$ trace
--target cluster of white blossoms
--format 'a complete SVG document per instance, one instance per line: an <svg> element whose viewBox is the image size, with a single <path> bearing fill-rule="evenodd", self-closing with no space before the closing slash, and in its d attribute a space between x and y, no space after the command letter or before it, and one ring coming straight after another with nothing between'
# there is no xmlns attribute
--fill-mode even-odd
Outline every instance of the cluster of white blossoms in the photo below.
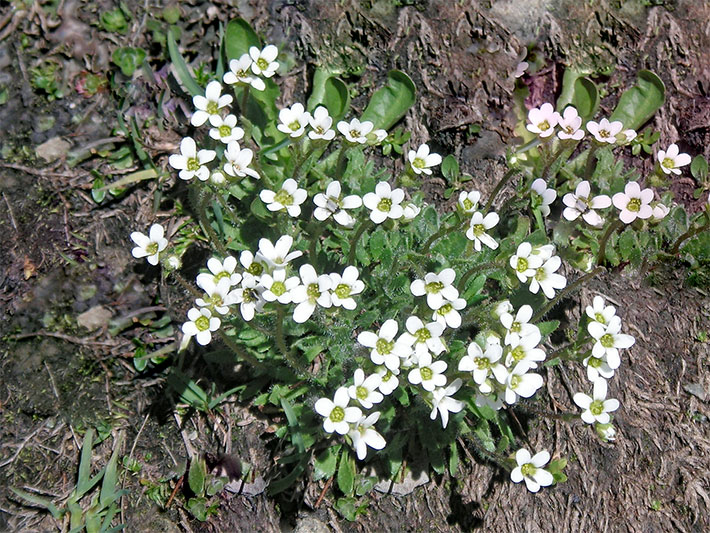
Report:
<svg viewBox="0 0 710 533"><path fill-rule="evenodd" d="M491 229L497 225L499 221L499 215L494 212L490 212L484 215L483 211L479 209L479 203L481 199L481 193L473 189L473 191L464 191L459 194L458 204L463 213L472 215L466 233L466 237L473 242L475 251L480 251L483 244L494 250L498 248L499 244L487 231Z"/></svg>
<svg viewBox="0 0 710 533"><path fill-rule="evenodd" d="M566 287L567 281L563 275L557 273L562 264L559 256L554 255L555 251L554 245L550 244L533 247L529 242L524 242L519 245L515 254L511 256L509 263L521 283L529 283L529 289L531 293L536 294L541 290L548 299L553 299L555 295L555 290L560 290Z"/></svg>
<svg viewBox="0 0 710 533"><path fill-rule="evenodd" d="M573 400L578 406L584 410L581 417L584 422L595 425L595 429L601 438L606 441L614 440L616 431L611 422L611 417L610 413L619 408L619 402L615 399L607 399L607 380L611 379L621 364L619 350L631 347L635 341L633 336L621 333L621 318L617 316L615 307L606 304L601 296L596 296L593 300L593 304L586 307L586 314L590 320L587 326L587 331L594 341L591 353L582 361L587 371L587 377L593 385L592 397L580 392L574 395Z"/></svg>

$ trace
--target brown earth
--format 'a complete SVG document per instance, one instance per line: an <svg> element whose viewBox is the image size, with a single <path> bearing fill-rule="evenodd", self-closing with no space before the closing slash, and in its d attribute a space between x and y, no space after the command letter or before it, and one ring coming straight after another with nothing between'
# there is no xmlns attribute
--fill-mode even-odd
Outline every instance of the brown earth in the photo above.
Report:
<svg viewBox="0 0 710 533"><path fill-rule="evenodd" d="M59 14L40 3L0 3L0 91L8 89L8 100L1 105L0 222L5 242L0 257L0 531L53 531L61 527L47 514L21 504L6 488L11 485L61 500L74 486L81 432L90 426L101 426L107 439L97 447L95 464L104 465L116 434L125 434L123 454L142 463L140 474L125 476L122 519L127 531L276 531L296 526L298 531L558 531L701 532L710 530L710 358L710 301L705 288L686 288L682 264L659 267L651 280L624 273L608 274L592 283L581 295L585 305L597 293L614 302L636 340L609 392L621 401L618 440L601 445L587 427L536 417L527 422L525 439L569 458L568 482L533 496L489 463L464 461L458 478L437 476L408 496L374 495L367 512L352 524L333 511L332 491L316 506L325 484L304 482L290 500L224 493L219 513L204 524L190 519L178 502L162 513L150 500L151 490L168 490L173 485L157 482L192 450L231 451L267 477L275 452L264 437L272 430L264 414L231 401L219 416L191 418L182 434L177 427L169 394L160 371L138 374L131 363L136 338L160 348L174 341L173 334L137 325L112 336L105 325L89 332L77 324L77 317L88 310L104 324L101 317L155 319L167 312L178 324L186 308L187 296L132 260L127 234L153 220L171 216L172 203L164 198L172 183L145 182L99 207L90 197L94 169L118 180L115 169L98 156L69 167L66 155L49 163L35 156L35 147L58 136L70 143L69 159L79 151L121 146L112 129L124 96L126 114L143 118L156 112L156 85L136 79L123 95L103 91L87 99L72 89L81 71L106 72L112 50L119 46L142 46L153 53L143 3L127 2L134 16L127 35L109 34L97 28L99 14L115 7L113 2L64 2ZM710 155L710 37L707 30L710 8L707 2L634 0L596 3L562 0L476 2L383 0L368 2L253 2L181 3L182 47L195 64L214 56L218 23L242 15L268 40L292 55L294 66L281 84L284 106L304 97L314 65L339 66L344 77L367 89L354 102L357 108L393 67L409 73L419 89L416 107L404 120L415 144L428 141L438 153L453 153L485 196L504 170L504 151L516 120L512 112L513 73L527 46L541 68L525 76L534 106L558 94L564 66L586 66L608 90L600 114L611 111L620 91L631 84L638 69L653 69L667 85L667 101L651 125L661 133L661 146L675 141L685 153ZM186 129L168 117L147 129L144 147L162 166ZM586 387L584 375L549 369L546 380L551 410L572 410L571 394ZM60 65L67 96L52 103L31 88L32 69L48 58ZM672 185L677 201L696 211L702 202L691 198L695 185L688 176ZM426 187L431 201L443 203L444 182L434 177ZM204 376L224 386L222 366L210 362ZM654 162L649 156L635 164L648 174ZM152 17L164 6L155 1L148 9ZM573 316L583 309L577 304L565 310ZM202 361L185 361L186 370ZM137 162L122 172L139 169Z"/></svg>

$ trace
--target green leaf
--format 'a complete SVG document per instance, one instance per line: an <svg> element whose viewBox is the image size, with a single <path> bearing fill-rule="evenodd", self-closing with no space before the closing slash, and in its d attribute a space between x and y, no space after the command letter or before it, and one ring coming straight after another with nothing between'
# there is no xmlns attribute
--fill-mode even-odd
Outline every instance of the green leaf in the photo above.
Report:
<svg viewBox="0 0 710 533"><path fill-rule="evenodd" d="M329 479L335 474L337 463L341 448L340 444L328 448L317 456L314 461L314 467L313 480L317 481L321 479Z"/></svg>
<svg viewBox="0 0 710 533"><path fill-rule="evenodd" d="M369 242L369 248L372 259L376 261L380 259L384 251L388 245L387 240L387 236L386 232L382 228L378 228L370 237Z"/></svg>
<svg viewBox="0 0 710 533"><path fill-rule="evenodd" d="M121 70L124 75L128 77L132 76L134 72L138 69L146 57L146 53L142 48L122 47L115 50L112 55L112 60Z"/></svg>
<svg viewBox="0 0 710 533"><path fill-rule="evenodd" d="M625 129L631 128L637 130L665 103L665 87L661 79L651 71L643 70L638 73L638 78L635 85L623 93L615 110L609 119L622 121Z"/></svg>
<svg viewBox="0 0 710 533"><path fill-rule="evenodd" d="M452 477L456 477L458 471L459 463L459 458L457 444L454 440L450 445L449 464L449 472Z"/></svg>
<svg viewBox="0 0 710 533"><path fill-rule="evenodd" d="M346 495L351 495L354 489L355 471L355 465L350 453L342 453L340 459L337 476L337 481L339 489Z"/></svg>
<svg viewBox="0 0 710 533"><path fill-rule="evenodd" d="M376 91L372 96L369 103L361 117L361 121L369 120L378 128L388 129L401 119L415 102L416 88L410 77L401 71L393 70L388 73L388 81L386 86Z"/></svg>
<svg viewBox="0 0 710 533"><path fill-rule="evenodd" d="M540 331L543 340L556 330L560 326L560 321L556 320L541 322L536 325Z"/></svg>
<svg viewBox="0 0 710 533"><path fill-rule="evenodd" d="M199 498L189 498L187 505L188 511L198 520L203 522L207 520L207 516L206 499L201 497Z"/></svg>
<svg viewBox="0 0 710 533"><path fill-rule="evenodd" d="M573 105L577 110L579 114L585 121L592 117L597 111L600 102L599 93L595 83L588 78L584 77L584 73L571 69L567 69L564 74L562 84L563 88L557 103L557 112L558 110L561 114L568 105Z"/></svg>
<svg viewBox="0 0 710 533"><path fill-rule="evenodd" d="M97 203L101 203L107 194L103 188L105 184L102 176L98 175L94 179L92 186L91 194L93 199Z"/></svg>
<svg viewBox="0 0 710 533"><path fill-rule="evenodd" d="M629 260L634 252L638 252L639 246L635 231L631 229L628 229L619 236L618 245L621 256L623 260Z"/></svg>
<svg viewBox="0 0 710 533"><path fill-rule="evenodd" d="M81 452L78 472L78 476L76 488L76 492L83 495L90 487L91 483L90 476L91 461L93 442L94 432L93 428L89 428L85 434Z"/></svg>
<svg viewBox="0 0 710 533"><path fill-rule="evenodd" d="M295 413L293 408L287 398L283 396L280 397L280 402L285 414L291 431L292 441L299 453L305 452L305 447L302 434L299 429L298 418Z"/></svg>
<svg viewBox="0 0 710 533"><path fill-rule="evenodd" d="M227 25L225 35L225 48L228 60L239 59L243 54L248 53L250 47L254 46L261 49L261 43L259 38L246 20L240 18L230 20Z"/></svg>
<svg viewBox="0 0 710 533"><path fill-rule="evenodd" d="M460 172L459 165L457 159L453 155L449 154L443 160L441 165L441 169L442 175L450 182L455 181L459 178Z"/></svg>
<svg viewBox="0 0 710 533"><path fill-rule="evenodd" d="M191 96L200 95L204 94L204 90L195 80L191 74L183 57L180 53L174 37L173 31L171 28L168 32L167 37L168 50L171 61L175 67L177 75L179 79L185 87Z"/></svg>
<svg viewBox="0 0 710 533"><path fill-rule="evenodd" d="M64 512L55 506L50 500L11 486L10 489L14 494L35 506L43 508L49 511L54 519L61 519L64 514Z"/></svg>
<svg viewBox="0 0 710 533"><path fill-rule="evenodd" d="M118 488L117 483L117 470L118 456L122 443L122 435L114 441L114 450L106 467L102 482L100 493L99 502L102 508L106 508L120 497L122 493Z"/></svg>
<svg viewBox="0 0 710 533"><path fill-rule="evenodd" d="M205 482L207 475L207 468L204 459L200 457L195 457L191 460L188 475L188 484L192 492L198 497L204 495L205 486Z"/></svg>
<svg viewBox="0 0 710 533"><path fill-rule="evenodd" d="M324 69L317 69L314 74L312 92L307 104L307 109L311 112L320 105L324 105L328 110L334 121L342 117L348 111L350 104L350 93L347 85L340 79L332 75Z"/></svg>
<svg viewBox="0 0 710 533"><path fill-rule="evenodd" d="M708 163L703 155L698 155L694 157L691 163L690 170L693 177L700 182L705 182L708 175Z"/></svg>

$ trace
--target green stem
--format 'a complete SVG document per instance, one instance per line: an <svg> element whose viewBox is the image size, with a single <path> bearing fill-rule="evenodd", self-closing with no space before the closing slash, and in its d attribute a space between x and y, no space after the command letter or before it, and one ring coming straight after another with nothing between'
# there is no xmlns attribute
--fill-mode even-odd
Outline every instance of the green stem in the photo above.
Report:
<svg viewBox="0 0 710 533"><path fill-rule="evenodd" d="M336 166L335 179L339 180L342 179L344 170L345 170L346 154L349 147L347 143L343 143L338 155Z"/></svg>
<svg viewBox="0 0 710 533"><path fill-rule="evenodd" d="M596 164L596 160L595 155L600 145L593 141L588 153L585 166L584 180L588 181L591 177L593 173Z"/></svg>
<svg viewBox="0 0 710 533"><path fill-rule="evenodd" d="M282 355L286 361L296 373L299 377L303 374L305 370L301 364L295 359L290 351L289 351L285 342L285 338L283 328L283 324L285 317L285 312L282 305L278 305L277 309L276 332L276 344Z"/></svg>
<svg viewBox="0 0 710 533"><path fill-rule="evenodd" d="M361 222L354 235L350 242L350 249L349 249L347 265L352 265L355 257L356 247L358 242L360 238L367 229L373 225L371 219L367 218Z"/></svg>
<svg viewBox="0 0 710 533"><path fill-rule="evenodd" d="M317 142L313 141L308 149L303 156L297 163L292 173L292 178L298 182L300 177L300 171L303 165L311 158L313 154L319 147ZM305 134L304 136L301 138L305 138Z"/></svg>
<svg viewBox="0 0 710 533"><path fill-rule="evenodd" d="M212 189L215 195L222 206L229 214L232 219L232 223L236 223L239 219L237 215L231 207L223 197L220 191L214 186Z"/></svg>
<svg viewBox="0 0 710 533"><path fill-rule="evenodd" d="M176 281L180 284L182 288L188 292L195 298L202 298L203 294L195 288L192 284L188 283L180 273L176 270L169 273L176 279Z"/></svg>
<svg viewBox="0 0 710 533"><path fill-rule="evenodd" d="M199 222L210 242L218 251L222 255L226 257L228 253L225 247L214 230L211 226L207 217L206 209L207 195L198 193L197 212Z"/></svg>
<svg viewBox="0 0 710 533"><path fill-rule="evenodd" d="M475 273L488 269L493 268L500 267L503 265L497 261L488 262L476 265L469 269L462 277L459 282L460 292L463 292L465 289L465 285L469 278Z"/></svg>
<svg viewBox="0 0 710 533"><path fill-rule="evenodd" d="M217 333L223 342L227 345L229 349L233 351L238 357L247 362L255 368L257 368L263 365L257 358L250 354L244 349L240 346L230 337L222 330L218 330Z"/></svg>
<svg viewBox="0 0 710 533"><path fill-rule="evenodd" d="M597 266L595 269L581 277L561 291L535 314L530 321L532 323L539 320L551 309L564 298L579 288L589 280L598 274L606 270L603 266Z"/></svg>
<svg viewBox="0 0 710 533"><path fill-rule="evenodd" d="M709 207L705 214L707 219L705 223L700 226L696 228L690 228L677 239L673 245L670 251L670 255L676 255L679 251L682 243L698 234L707 229L710 228L710 209Z"/></svg>
<svg viewBox="0 0 710 533"><path fill-rule="evenodd" d="M601 240L599 250L596 259L596 264L600 265L604 262L605 258L605 254L606 248L607 243L612 234L623 226L623 222L617 219L610 223Z"/></svg>
<svg viewBox="0 0 710 533"><path fill-rule="evenodd" d="M241 97L240 108L241 116L246 117L246 113L250 86L249 84L245 84L243 88L242 99Z"/></svg>
<svg viewBox="0 0 710 533"><path fill-rule="evenodd" d="M422 248L421 255L426 256L429 252L431 246L436 240L445 236L461 228L466 220L461 218L461 214L457 211L455 214L457 218L457 222L451 226L445 227L441 227L438 231L431 235L429 239L425 243Z"/></svg>
<svg viewBox="0 0 710 533"><path fill-rule="evenodd" d="M310 236L310 241L308 253L308 258L311 264L315 264L316 252L317 244L327 225L325 220L317 225L315 230Z"/></svg>
<svg viewBox="0 0 710 533"><path fill-rule="evenodd" d="M547 184L549 177L549 173L552 167L568 148L569 143L562 139L558 148L552 155L549 161L543 170L542 177ZM553 186L554 189L554 183Z"/></svg>
<svg viewBox="0 0 710 533"><path fill-rule="evenodd" d="M513 176L519 172L519 170L515 168L512 168L508 170L497 184L490 196L488 201L485 206L483 210L483 215L487 214L493 204L496 197Z"/></svg>
<svg viewBox="0 0 710 533"><path fill-rule="evenodd" d="M531 413L550 418L561 420L567 422L571 422L579 418L579 412L571 412L557 413L537 408L531 405L518 402L515 406L515 409L524 413L529 414Z"/></svg>

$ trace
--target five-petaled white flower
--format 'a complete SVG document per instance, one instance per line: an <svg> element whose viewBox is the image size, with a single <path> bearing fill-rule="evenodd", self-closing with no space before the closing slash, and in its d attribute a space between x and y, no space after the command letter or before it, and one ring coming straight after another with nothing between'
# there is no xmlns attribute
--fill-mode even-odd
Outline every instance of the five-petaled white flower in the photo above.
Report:
<svg viewBox="0 0 710 533"><path fill-rule="evenodd" d="M509 345L518 342L518 338L539 334L539 329L534 324L528 323L533 315L533 308L529 305L524 305L519 308L514 318L512 314L513 307L499 314L500 323L506 328L506 334L504 340L505 344Z"/></svg>
<svg viewBox="0 0 710 533"><path fill-rule="evenodd" d="M277 301L282 304L287 304L293 301L293 296L292 292L300 283L299 276L292 276L286 279L286 269L278 269L273 272L273 275L265 274L260 278L260 283L264 288L262 294L262 298L269 302Z"/></svg>
<svg viewBox="0 0 710 533"><path fill-rule="evenodd" d="M314 313L317 304L324 308L330 308L332 304L330 291L332 287L332 281L330 276L326 274L317 275L313 266L309 264L305 264L300 267L299 272L301 280L301 285L292 290L292 298L293 302L298 304L294 310L293 315L294 322L303 323Z"/></svg>
<svg viewBox="0 0 710 533"><path fill-rule="evenodd" d="M603 424L608 424L611 418L609 413L618 409L620 405L618 400L614 399L607 399L607 381L601 378L594 381L593 390L593 396L591 397L583 393L576 393L573 397L573 401L584 410L581 417L584 422L590 424L598 423Z"/></svg>
<svg viewBox="0 0 710 533"><path fill-rule="evenodd" d="M545 360L546 355L544 351L538 347L541 339L541 335L538 329L532 334L523 337L519 337L516 341L510 343L508 352L506 356L505 363L508 368L518 368L528 370L537 368L537 363Z"/></svg>
<svg viewBox="0 0 710 533"><path fill-rule="evenodd" d="M480 211L476 211L472 216L466 235L468 239L473 241L474 249L479 252L482 248L482 243L493 250L497 249L499 245L497 241L486 232L496 226L499 221L499 216L496 212L491 212L484 216Z"/></svg>
<svg viewBox="0 0 710 533"><path fill-rule="evenodd" d="M479 202L482 194L478 191L472 190L474 191L462 191L459 196L458 203L461 207L465 213L472 213L477 210Z"/></svg>
<svg viewBox="0 0 710 533"><path fill-rule="evenodd" d="M607 118L603 118L599 123L592 121L587 122L586 127L589 132L593 135L598 142L602 143L615 144L616 142L616 136L623 130L623 124L619 121L614 121L610 122Z"/></svg>
<svg viewBox="0 0 710 533"><path fill-rule="evenodd" d="M463 409L464 403L452 397L462 386L462 380L459 377L446 387L438 387L433 390L431 395L432 409L430 416L431 420L435 420L437 413L441 416L442 427L446 429L449 418L449 413L458 413Z"/></svg>
<svg viewBox="0 0 710 533"><path fill-rule="evenodd" d="M209 131L209 136L213 139L218 140L225 144L228 144L233 141L238 141L242 139L244 135L244 131L241 127L237 127L237 116L230 114L223 118L219 115L210 116L210 123L213 127Z"/></svg>
<svg viewBox="0 0 710 533"><path fill-rule="evenodd" d="M363 415L359 407L347 407L350 400L347 387L341 387L336 390L333 401L327 398L320 398L315 404L315 411L320 415L324 417L323 428L327 433L331 433L335 432L341 435L347 434L351 428L350 424L358 422Z"/></svg>
<svg viewBox="0 0 710 533"><path fill-rule="evenodd" d="M366 417L362 416L359 420L354 423L348 434L352 441L352 445L355 450L359 460L364 460L367 454L367 446L376 450L380 450L385 447L386 443L385 439L372 427L378 420L380 416L380 412L374 412Z"/></svg>
<svg viewBox="0 0 710 533"><path fill-rule="evenodd" d="M333 181L327 187L325 193L320 193L316 194L313 201L316 206L313 214L316 219L322 221L327 219L332 215L334 220L339 224L346 227L352 227L354 224L354 218L344 210L349 209L354 209L362 206L362 198L357 195L349 195L342 198L341 189L341 185L339 181Z"/></svg>
<svg viewBox="0 0 710 533"><path fill-rule="evenodd" d="M399 340L408 346L413 346L416 352L418 358L421 354L431 352L438 355L446 349L441 339L444 328L439 322L431 322L425 325L419 317L411 316L406 319L405 324L407 331L401 334Z"/></svg>
<svg viewBox="0 0 710 533"><path fill-rule="evenodd" d="M549 205L552 204L557 197L557 193L555 189L547 188L547 185L544 179L538 177L531 185L531 190L533 194L533 206L539 206L540 212L543 216L548 216L550 213Z"/></svg>
<svg viewBox="0 0 710 533"><path fill-rule="evenodd" d="M239 304L242 317L245 321L249 321L253 319L256 311L262 311L264 306L265 301L261 295L264 289L257 278L245 272L240 287L230 292L229 295L231 303Z"/></svg>
<svg viewBox="0 0 710 533"><path fill-rule="evenodd" d="M397 376L399 373L399 369L395 370L391 370L383 366L378 367L376 372L381 376L381 382L379 386L379 391L386 396L392 393L399 385L399 380Z"/></svg>
<svg viewBox="0 0 710 533"><path fill-rule="evenodd" d="M459 362L458 371L471 372L474 382L479 385L483 385L493 372L494 373L507 372L500 362L503 352L502 347L498 344L491 344L487 343L485 351L474 341L469 344L466 355Z"/></svg>
<svg viewBox="0 0 710 533"><path fill-rule="evenodd" d="M606 379L610 379L614 376L615 370L610 367L605 357L603 358L597 358L591 355L589 355L583 359L583 364L587 370L587 376L590 381L593 382L600 378Z"/></svg>
<svg viewBox="0 0 710 533"><path fill-rule="evenodd" d="M377 184L374 192L366 193L363 198L363 202L366 208L371 209L370 218L374 223L379 224L383 222L388 218L397 219L403 217L403 208L401 204L404 198L404 191L399 188L392 190L388 182L382 181Z"/></svg>
<svg viewBox="0 0 710 533"><path fill-rule="evenodd" d="M610 305L606 307L604 300L601 296L597 295L594 298L591 306L587 306L585 310L588 317L593 321L598 322L605 326L609 324L611 320L616 314L616 308Z"/></svg>
<svg viewBox="0 0 710 533"><path fill-rule="evenodd" d="M395 371L399 368L402 359L408 356L411 351L401 343L396 342L394 339L398 331L398 323L393 319L388 319L382 325L377 333L366 331L359 333L357 339L358 343L366 347L371 348L370 357L373 363L377 365L385 365L387 369Z"/></svg>
<svg viewBox="0 0 710 533"><path fill-rule="evenodd" d="M459 291L452 285L457 273L451 268L446 268L437 274L432 272L425 274L424 280L418 279L410 283L410 290L414 296L421 296L426 295L428 306L433 310L439 309L446 301L450 302L456 300L459 295Z"/></svg>
<svg viewBox="0 0 710 533"><path fill-rule="evenodd" d="M323 106L318 106L309 118L309 123L312 129L308 134L309 138L313 140L320 139L331 140L335 137L335 132L332 128L333 120L330 116L327 109Z"/></svg>
<svg viewBox="0 0 710 533"><path fill-rule="evenodd" d="M430 149L427 144L423 144L415 151L411 149L408 153L408 159L412 169L415 174L422 174L431 175L432 173L431 167L438 165L442 162L442 157L438 154L434 153L430 153Z"/></svg>
<svg viewBox="0 0 710 533"><path fill-rule="evenodd" d="M447 363L439 360L432 362L432 355L427 351L419 355L417 366L408 372L408 381L414 385L420 385L426 390L431 392L437 387L443 387L446 383L446 377L444 374L447 368Z"/></svg>
<svg viewBox="0 0 710 533"><path fill-rule="evenodd" d="M225 151L224 156L227 161L224 165L223 170L229 175L233 177L245 177L247 175L256 179L260 179L259 173L247 166L252 162L253 157L253 153L251 149L247 148L241 149L237 140L229 142Z"/></svg>
<svg viewBox="0 0 710 533"><path fill-rule="evenodd" d="M250 85L255 89L259 91L265 90L265 83L261 78L252 75L251 68L253 62L249 54L245 53L238 59L232 59L229 63L229 67L230 71L224 74L223 80L225 84L232 85L239 84Z"/></svg>
<svg viewBox="0 0 710 533"><path fill-rule="evenodd" d="M202 126L209 119L220 116L220 110L232 103L233 97L227 94L221 96L222 85L217 81L212 81L206 86L205 95L195 95L193 98L193 103L197 109L193 114L191 118L191 124L196 127Z"/></svg>
<svg viewBox="0 0 710 533"><path fill-rule="evenodd" d="M289 216L296 217L300 215L301 211L300 205L304 202L307 197L307 193L305 189L299 189L296 181L291 178L287 178L283 183L280 190L276 192L266 189L262 190L259 195L261 200L266 204L267 209L274 211L286 210Z"/></svg>
<svg viewBox="0 0 710 533"><path fill-rule="evenodd" d="M159 224L152 224L149 230L149 236L136 231L131 233L130 237L137 246L132 249L132 255L136 258L141 258L146 257L148 262L154 266L158 264L160 253L168 246L168 241L164 236L164 228Z"/></svg>
<svg viewBox="0 0 710 533"><path fill-rule="evenodd" d="M654 193L652 189L648 188L642 190L637 182L633 181L626 184L624 192L619 192L613 195L612 199L614 206L620 210L619 219L628 225L638 218L643 219L647 219L651 217L653 213L653 209L650 204L654 197Z"/></svg>
<svg viewBox="0 0 710 533"><path fill-rule="evenodd" d="M452 301L445 301L442 306L435 310L432 315L432 319L444 327L457 328L461 326L462 320L459 311L465 308L466 304L466 300L462 298L458 298Z"/></svg>
<svg viewBox="0 0 710 533"><path fill-rule="evenodd" d="M273 245L270 240L263 238L259 240L259 248L256 256L256 260L265 262L270 268L277 269L285 268L289 262L301 256L303 252L296 250L291 252L290 249L293 244L293 238L288 235L283 235Z"/></svg>
<svg viewBox="0 0 710 533"><path fill-rule="evenodd" d="M207 308L198 309L193 307L189 310L187 314L189 321L183 324L182 329L184 334L187 338L194 336L199 344L203 346L209 344L212 338L212 332L219 329L221 322L219 318L213 317L211 311Z"/></svg>
<svg viewBox="0 0 710 533"><path fill-rule="evenodd" d="M557 272L561 265L561 260L559 256L553 256L544 262L541 266L536 269L535 275L531 278L529 288L530 292L536 294L540 288L548 299L553 299L555 294L555 290L560 290L566 287L567 282L565 277Z"/></svg>
<svg viewBox="0 0 710 533"><path fill-rule="evenodd" d="M227 256L222 262L214 256L207 261L207 266L215 283L219 282L221 279L225 278L229 280L231 286L235 286L239 284L242 278L241 274L235 271L237 264L237 260L232 256ZM209 276L209 274L199 274L198 276Z"/></svg>
<svg viewBox="0 0 710 533"><path fill-rule="evenodd" d="M207 307L222 315L228 314L229 310L228 306L235 302L233 300L234 295L230 291L231 283L230 279L224 277L216 281L213 275L201 274L197 276L197 283L203 290L206 294L201 298L196 298L195 303L200 307Z"/></svg>
<svg viewBox="0 0 710 533"><path fill-rule="evenodd" d="M303 135L311 117L304 107L302 103L295 103L289 108L284 108L279 111L279 116L280 124L276 125L278 130L289 135L293 138L297 138Z"/></svg>
<svg viewBox="0 0 710 533"><path fill-rule="evenodd" d="M498 381L506 387L504 395L505 402L510 405L514 404L519 397L530 398L543 384L543 378L539 374L531 373L527 373L529 367L529 363L522 363L517 365L508 373L498 372L495 376Z"/></svg>
<svg viewBox="0 0 710 533"><path fill-rule="evenodd" d="M332 293L331 298L333 306L341 306L347 309L352 310L356 308L357 304L352 296L361 293L364 289L365 285L362 281L358 279L359 273L357 268L351 265L345 268L342 275L335 273L330 274L332 285Z"/></svg>
<svg viewBox="0 0 710 533"><path fill-rule="evenodd" d="M528 281L528 279L535 276L537 270L542 264L544 260L540 255L531 253L533 252L532 245L528 242L523 242L518 247L516 253L510 258L509 263L514 270L519 280L524 283Z"/></svg>
<svg viewBox="0 0 710 533"><path fill-rule="evenodd" d="M521 448L516 452L515 457L517 465L511 472L511 480L515 483L519 483L524 480L527 488L530 492L537 493L542 486L549 486L554 482L554 478L552 474L542 468L550 461L550 455L548 451L544 450L532 456L527 449Z"/></svg>
<svg viewBox="0 0 710 533"><path fill-rule="evenodd" d="M618 316L614 316L610 320L607 326L595 321L591 322L586 326L589 333L596 341L592 349L592 355L597 358L604 358L612 369L617 369L620 365L619 349L625 349L631 347L635 342L634 336L620 333L621 327L621 320Z"/></svg>
<svg viewBox="0 0 710 533"><path fill-rule="evenodd" d="M276 46L272 45L267 45L261 50L253 46L249 50L249 54L252 60L251 68L253 73L257 75L261 75L267 78L272 77L278 68L279 63L275 61L278 54L278 50Z"/></svg>
<svg viewBox="0 0 710 533"><path fill-rule="evenodd" d="M202 181L206 181L210 176L210 172L206 165L214 159L216 155L216 151L203 149L198 151L195 141L190 137L186 137L182 139L180 146L181 154L172 154L169 158L169 163L174 169L179 170L179 178L185 180L189 180L196 176Z"/></svg>
<svg viewBox="0 0 710 533"><path fill-rule="evenodd" d="M366 378L363 370L359 368L355 370L353 379L354 384L348 388L348 393L351 398L359 402L363 408L368 409L372 408L374 404L380 403L384 398L383 394L377 390L381 381L381 376L375 373Z"/></svg>
<svg viewBox="0 0 710 533"><path fill-rule="evenodd" d="M679 148L675 143L668 146L667 150L658 150L657 159L661 169L666 174L672 173L678 175L682 174L681 173L680 167L687 165L691 162L691 158L689 154L679 152Z"/></svg>
<svg viewBox="0 0 710 533"><path fill-rule="evenodd" d="M337 123L337 129L346 139L348 141L352 143L363 144L367 143L368 139L368 134L374 129L374 124L369 121L364 121L361 123L357 118L353 118L350 122L341 121Z"/></svg>
<svg viewBox="0 0 710 533"><path fill-rule="evenodd" d="M564 218L571 221L575 220L581 215L585 222L593 226L600 226L603 222L602 217L597 214L595 210L606 208L611 206L611 198L606 195L599 195L590 199L590 194L591 190L589 181L583 181L578 184L574 193L567 193L562 200L566 207L563 211Z"/></svg>
<svg viewBox="0 0 710 533"><path fill-rule="evenodd" d="M532 108L528 114L528 120L531 122L526 127L528 131L538 134L542 139L552 135L560 119L559 113L555 112L551 103L545 103L539 108Z"/></svg>
<svg viewBox="0 0 710 533"><path fill-rule="evenodd" d="M584 136L584 131L581 129L582 119L578 114L577 110L572 106L568 106L564 111L559 121L559 125L560 129L556 135L561 139L566 139L581 140Z"/></svg>

